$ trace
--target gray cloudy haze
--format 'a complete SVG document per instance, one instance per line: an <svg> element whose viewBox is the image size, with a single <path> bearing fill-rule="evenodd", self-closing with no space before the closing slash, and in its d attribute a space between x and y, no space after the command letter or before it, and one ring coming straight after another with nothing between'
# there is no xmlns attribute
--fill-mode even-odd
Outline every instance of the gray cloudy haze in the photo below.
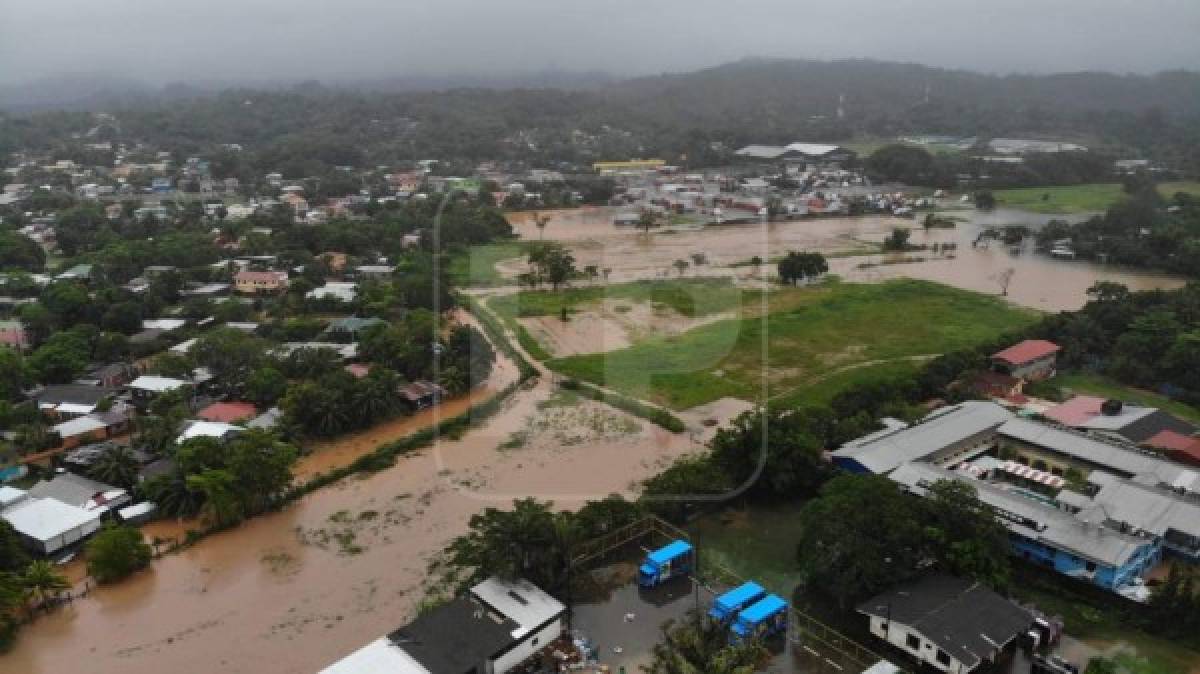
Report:
<svg viewBox="0 0 1200 674"><path fill-rule="evenodd" d="M1051 72L1089 70L1144 73L1167 69L1200 69L1200 0L789 0L503 0L206 0L197 3L174 0L0 0L0 83L11 84L64 74L96 73L157 83L172 81L342 79L559 70L600 70L620 75L689 70L752 56L823 59L872 58L994 72Z"/></svg>

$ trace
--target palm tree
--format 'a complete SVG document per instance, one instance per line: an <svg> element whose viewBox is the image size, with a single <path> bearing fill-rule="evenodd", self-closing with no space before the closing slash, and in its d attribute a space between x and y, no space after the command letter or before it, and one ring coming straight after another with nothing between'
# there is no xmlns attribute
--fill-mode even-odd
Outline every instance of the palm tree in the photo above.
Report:
<svg viewBox="0 0 1200 674"><path fill-rule="evenodd" d="M24 586L22 577L16 573L8 572L0 572L0 627L2 627L8 618L20 608L25 600Z"/></svg>
<svg viewBox="0 0 1200 674"><path fill-rule="evenodd" d="M681 624L670 621L663 625L663 639L653 649L654 660L643 670L649 674L752 674L768 654L760 640L754 639L735 644L730 644L728 624L708 619L698 611L691 611Z"/></svg>
<svg viewBox="0 0 1200 674"><path fill-rule="evenodd" d="M69 588L70 584L64 576L49 562L45 560L35 560L27 566L22 576L21 581L27 595L34 597L36 601L35 605L43 604L50 593L55 593Z"/></svg>
<svg viewBox="0 0 1200 674"><path fill-rule="evenodd" d="M138 415L136 422L136 439L138 445L155 451L162 451L166 449L177 435L178 421L168 416L148 415Z"/></svg>
<svg viewBox="0 0 1200 674"><path fill-rule="evenodd" d="M203 495L189 489L186 480L186 476L177 470L169 474L156 476L142 484L141 488L148 500L153 501L164 515L176 517L190 517L198 513L203 504Z"/></svg>
<svg viewBox="0 0 1200 674"><path fill-rule="evenodd" d="M128 447L114 444L98 458L88 471L90 477L100 481L127 489L133 486L136 481L139 469L138 462Z"/></svg>
<svg viewBox="0 0 1200 674"><path fill-rule="evenodd" d="M202 494L206 498L202 510L211 523L218 527L239 522L243 516L243 507L235 491L235 478L230 472L220 469L207 469L200 473L187 476L186 483L189 490Z"/></svg>
<svg viewBox="0 0 1200 674"><path fill-rule="evenodd" d="M393 414L397 410L399 403L397 391L400 385L400 379L394 372L381 368L376 368L363 380L355 395L355 409L365 423L370 423L376 420L385 418Z"/></svg>

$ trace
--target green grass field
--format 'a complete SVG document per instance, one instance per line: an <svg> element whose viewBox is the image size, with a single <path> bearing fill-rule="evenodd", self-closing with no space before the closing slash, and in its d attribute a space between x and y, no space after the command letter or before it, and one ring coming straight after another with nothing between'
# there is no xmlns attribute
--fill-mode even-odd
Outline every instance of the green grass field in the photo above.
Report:
<svg viewBox="0 0 1200 674"><path fill-rule="evenodd" d="M510 282L497 272L495 265L499 262L510 259L524 257L529 243L517 241L504 241L495 243L472 246L466 250L451 255L447 267L447 272L452 283L458 286L487 286L500 285Z"/></svg>
<svg viewBox="0 0 1200 674"><path fill-rule="evenodd" d="M1047 214L1064 214L1097 211L1103 211L1125 196L1121 185L1116 183L1089 184L1059 187L1041 187L1006 189L995 191L998 206L1007 207Z"/></svg>
<svg viewBox="0 0 1200 674"><path fill-rule="evenodd" d="M516 294L498 296L490 300L489 306L504 318L547 316L559 314L564 306L571 312L584 306L597 303L605 299L617 299L632 302L649 302L665 306L684 316L700 317L738 308L743 300L743 292L733 286L728 278L699 279L640 281L622 284L577 286L555 291L550 290L526 291Z"/></svg>
<svg viewBox="0 0 1200 674"><path fill-rule="evenodd" d="M794 390L776 394L771 403L785 408L827 404L840 392L853 386L867 382L898 378L911 375L919 370L921 363L909 360L898 360L849 369L831 374L815 382L807 382Z"/></svg>
<svg viewBox="0 0 1200 674"><path fill-rule="evenodd" d="M1125 197L1124 191L1119 183L1099 183L1057 187L1040 187L1005 189L994 191L999 206L1007 207L1047 214L1064 214L1103 211ZM1200 194L1200 182L1171 182L1158 185L1159 192L1168 199L1180 191L1192 194Z"/></svg>
<svg viewBox="0 0 1200 674"><path fill-rule="evenodd" d="M1165 396L1146 390L1129 387L1102 375L1078 373L1060 373L1047 382L1061 391L1119 399L1147 406L1158 407L1178 417L1200 424L1200 409L1170 399Z"/></svg>
<svg viewBox="0 0 1200 674"><path fill-rule="evenodd" d="M845 370L856 363L893 361L924 354L936 354L981 342L1034 321L1036 313L1014 307L999 299L930 282L904 279L880 284L829 283L807 288L781 288L770 293L769 312L764 319L754 302L746 298L741 318L714 322L675 336L651 338L622 350L549 360L547 365L563 374L608 387L676 409L684 409L728 396L758 401L766 384L768 395L820 396L801 390L810 383L830 389L839 382L872 374ZM825 385L823 378L842 371L838 381Z"/></svg>

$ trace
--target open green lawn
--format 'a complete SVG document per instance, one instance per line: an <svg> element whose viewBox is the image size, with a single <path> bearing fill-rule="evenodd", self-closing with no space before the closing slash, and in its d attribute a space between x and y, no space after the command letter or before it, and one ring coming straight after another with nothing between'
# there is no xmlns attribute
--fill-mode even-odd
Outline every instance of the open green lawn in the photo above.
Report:
<svg viewBox="0 0 1200 674"><path fill-rule="evenodd" d="M1200 196L1200 181L1180 181L1178 182L1172 182L1160 183L1158 186L1158 191L1168 198L1179 192L1183 192L1195 196Z"/></svg>
<svg viewBox="0 0 1200 674"><path fill-rule="evenodd" d="M505 318L557 315L565 305L570 312L583 306L597 303L605 299L617 299L632 302L652 302L669 308L684 316L699 317L736 309L743 302L743 292L733 286L729 278L653 280L608 285L599 284L573 287L557 291L548 290L526 291L517 294L498 296L489 301L490 307Z"/></svg>
<svg viewBox="0 0 1200 674"><path fill-rule="evenodd" d="M1103 211L1124 197L1122 185L1118 183L1100 183L1055 187L1037 187L995 190L998 205L1047 214L1062 214ZM1200 182L1173 182L1160 184L1157 189L1167 199L1179 191L1200 195Z"/></svg>
<svg viewBox="0 0 1200 674"><path fill-rule="evenodd" d="M1200 424L1200 409L1170 399L1165 396L1146 390L1129 387L1102 375L1079 373L1060 373L1046 383L1056 387L1064 393L1084 394L1110 398L1115 398L1147 406L1158 407L1176 416Z"/></svg>
<svg viewBox="0 0 1200 674"><path fill-rule="evenodd" d="M1039 213L1054 214L1063 214L1096 211L1102 211L1123 198L1124 194L1121 184L1113 183L1105 183L1055 187L1040 187L1005 189L995 191L998 206L1015 208Z"/></svg>
<svg viewBox="0 0 1200 674"><path fill-rule="evenodd" d="M512 241L499 242L472 246L465 250L451 255L447 267L447 272L452 282L458 286L488 286L505 284L509 281L501 276L494 267L498 262L524 256L528 247L528 242Z"/></svg>
<svg viewBox="0 0 1200 674"><path fill-rule="evenodd" d="M867 362L888 362L925 354L937 354L978 343L1034 321L1036 313L1015 307L997 298L925 281L902 279L879 284L857 284L830 282L809 288L780 288L769 294L769 311L764 319L753 300L745 299L742 317L707 324L676 336L651 338L623 350L549 360L548 365L563 374L610 387L679 410L728 396L751 400L759 400L765 383L769 395L784 394L804 398L803 386L823 386L822 378L844 371L840 380L869 375L845 370L847 366Z"/></svg>
<svg viewBox="0 0 1200 674"><path fill-rule="evenodd" d="M856 385L867 382L898 378L914 374L921 367L921 361L899 360L836 371L817 382L805 384L794 390L776 394L772 400L773 404L785 408L827 404L840 392Z"/></svg>

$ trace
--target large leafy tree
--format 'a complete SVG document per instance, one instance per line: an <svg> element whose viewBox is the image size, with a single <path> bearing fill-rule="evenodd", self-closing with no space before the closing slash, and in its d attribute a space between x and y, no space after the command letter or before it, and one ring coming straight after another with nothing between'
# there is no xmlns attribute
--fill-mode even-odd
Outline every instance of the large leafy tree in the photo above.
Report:
<svg viewBox="0 0 1200 674"><path fill-rule="evenodd" d="M669 621L662 626L662 639L654 646L652 662L643 668L647 674L753 674L770 655L760 639L751 639L736 643L730 643L728 624L711 620L698 611L692 610L681 622Z"/></svg>
<svg viewBox="0 0 1200 674"><path fill-rule="evenodd" d="M739 485L753 479L748 491L754 495L769 498L790 498L811 494L829 477L830 469L822 457L823 444L812 414L806 410L767 410L759 409L741 414L727 427L718 430L711 443L713 461L729 476L734 485Z"/></svg>
<svg viewBox="0 0 1200 674"><path fill-rule="evenodd" d="M25 568L30 559L21 542L20 536L7 520L0 519L0 572L17 572Z"/></svg>
<svg viewBox="0 0 1200 674"><path fill-rule="evenodd" d="M822 488L820 496L804 506L800 514L802 535L798 550L799 562L809 587L825 593L844 607L912 576L923 557L922 526L917 516L916 499L902 493L892 481L883 476L846 474L833 479Z"/></svg>
<svg viewBox="0 0 1200 674"><path fill-rule="evenodd" d="M46 383L60 384L69 382L82 372L90 360L90 348L85 337L76 331L56 332L28 358L28 366L38 374L39 380Z"/></svg>
<svg viewBox="0 0 1200 674"><path fill-rule="evenodd" d="M494 575L506 578L524 577L540 587L548 589L557 588L564 577L572 527L568 524L569 516L553 512L550 503L530 499L515 500L512 510L488 508L469 519L469 532L454 540L447 549L447 565L460 574L460 580L468 584Z"/></svg>
<svg viewBox="0 0 1200 674"><path fill-rule="evenodd" d="M27 373L24 360L16 350L7 348L0 348L0 400L14 400L20 393L26 383Z"/></svg>
<svg viewBox="0 0 1200 674"><path fill-rule="evenodd" d="M996 588L1005 587L1009 577L1009 545L1007 531L978 499L976 489L969 483L944 479L931 486L925 500L920 503L920 520L924 525L925 556L933 560L941 569L955 575L972 577Z"/></svg>
<svg viewBox="0 0 1200 674"><path fill-rule="evenodd" d="M228 389L239 389L251 375L263 362L266 345L262 339L234 328L221 328L208 333L198 340L189 353L195 362L209 368L216 380Z"/></svg>
<svg viewBox="0 0 1200 674"><path fill-rule="evenodd" d="M203 495L204 501L202 511L212 525L219 527L229 526L242 520L245 514L243 504L238 494L236 477L228 470L213 468L208 468L200 472L188 475L186 481L188 489Z"/></svg>
<svg viewBox="0 0 1200 674"><path fill-rule="evenodd" d="M117 525L109 525L96 534L85 546L85 554L89 574L102 584L117 581L147 566L152 556L152 551L143 539L142 533L136 528Z"/></svg>
<svg viewBox="0 0 1200 674"><path fill-rule="evenodd" d="M528 263L536 276L544 282L549 283L555 291L562 285L575 276L577 271L575 267L575 259L568 249L559 243L551 242L540 242L531 248L528 257Z"/></svg>

